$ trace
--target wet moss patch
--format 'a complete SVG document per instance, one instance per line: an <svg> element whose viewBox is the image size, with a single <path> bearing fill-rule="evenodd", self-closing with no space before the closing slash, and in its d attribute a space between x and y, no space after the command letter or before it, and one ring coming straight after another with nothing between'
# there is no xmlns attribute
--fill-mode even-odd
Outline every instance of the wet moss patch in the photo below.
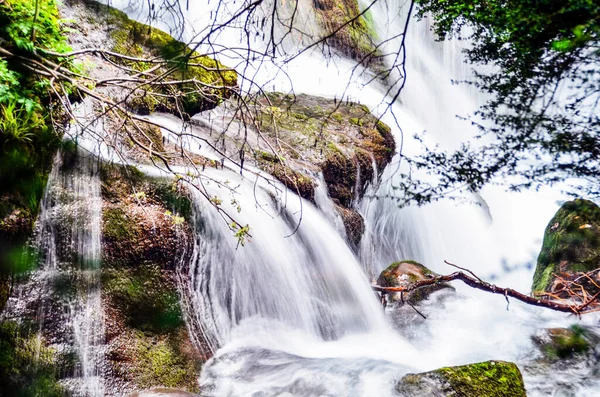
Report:
<svg viewBox="0 0 600 397"><path fill-rule="evenodd" d="M445 367L429 372L418 374L409 374L402 378L396 385L396 389L402 396L435 395L470 397L526 397L522 376L517 366L513 363L501 361L487 361L485 362L453 367Z"/></svg>
<svg viewBox="0 0 600 397"><path fill-rule="evenodd" d="M570 279L579 275L596 269L600 267L600 207L588 200L577 199L565 203L557 212L546 228L541 251L539 255L533 280L532 291L540 293L560 289L554 274ZM588 293L595 293L596 287L591 285Z"/></svg>

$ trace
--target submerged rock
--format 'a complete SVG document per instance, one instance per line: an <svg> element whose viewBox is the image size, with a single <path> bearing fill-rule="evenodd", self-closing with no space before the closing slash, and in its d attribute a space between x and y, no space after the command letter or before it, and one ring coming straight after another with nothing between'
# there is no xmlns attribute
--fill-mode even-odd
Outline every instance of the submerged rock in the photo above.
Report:
<svg viewBox="0 0 600 397"><path fill-rule="evenodd" d="M415 261L409 260L404 260L393 263L381 272L377 280L377 284L383 287L402 287L407 288L416 282L437 276L438 274L430 270L423 265ZM394 302L402 299L414 304L427 298L433 292L443 289L454 289L449 283L439 283L433 285L421 288L410 292L402 293L398 292L389 294Z"/></svg>
<svg viewBox="0 0 600 397"><path fill-rule="evenodd" d="M590 352L595 343L598 343L598 337L585 328L577 325L574 325L569 328L551 328L542 330L532 337L533 341L542 353L545 360L553 361L571 358L580 355L584 355Z"/></svg>
<svg viewBox="0 0 600 397"><path fill-rule="evenodd" d="M425 373L405 375L396 385L396 390L401 396L438 397L452 396L469 397L526 397L522 375L517 366L513 363L501 361L487 361L485 362L453 367L446 367Z"/></svg>
<svg viewBox="0 0 600 397"><path fill-rule="evenodd" d="M600 207L588 200L577 199L567 202L559 209L546 228L543 241L542 249L539 255L533 281L532 290L534 294L542 295L546 292L557 293L558 297L567 299L570 297L567 292L562 290L565 285L564 280L571 281L578 279L590 296L598 291L596 285L600 280L598 273L589 274L590 278L582 277L585 273L600 269Z"/></svg>

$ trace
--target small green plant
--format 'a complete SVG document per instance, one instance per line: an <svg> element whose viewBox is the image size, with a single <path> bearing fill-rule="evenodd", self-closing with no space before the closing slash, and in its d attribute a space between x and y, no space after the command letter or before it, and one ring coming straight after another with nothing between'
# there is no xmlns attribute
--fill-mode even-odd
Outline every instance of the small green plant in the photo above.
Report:
<svg viewBox="0 0 600 397"><path fill-rule="evenodd" d="M32 110L28 110L18 104L16 100L12 99L5 105L0 104L0 132L4 146L8 144L22 144L31 145L37 129L41 128L46 124Z"/></svg>

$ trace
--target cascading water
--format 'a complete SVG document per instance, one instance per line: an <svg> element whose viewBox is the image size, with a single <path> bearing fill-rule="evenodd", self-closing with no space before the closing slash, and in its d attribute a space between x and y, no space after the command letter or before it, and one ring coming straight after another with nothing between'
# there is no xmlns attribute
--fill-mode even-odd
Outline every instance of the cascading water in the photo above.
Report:
<svg viewBox="0 0 600 397"><path fill-rule="evenodd" d="M489 359L504 359L525 363L532 352L529 336L536 329L573 322L565 317L511 302L508 312L504 299L459 287L457 297L440 304L437 300L426 301L422 310L428 317L427 321L401 327L410 342L391 330L370 290L367 276L341 237L321 213L280 185L277 190L248 175L241 177L237 172L210 169L205 172L211 179L236 187L232 197L223 200L222 206L234 214L241 207L237 221L250 226L251 239L242 246L219 214L200 197L195 197L197 235L194 259L190 266L192 320L198 323L215 354L204 367L200 381L205 395L393 395L393 382L407 372ZM492 187L480 193L489 208L443 203L421 208L398 209L395 202L383 198L392 194L399 160L397 156L384 173L381 186L374 187L360 206L367 227L360 251L361 266L374 276L388 263L401 259L417 259L440 273L448 272L441 260L449 259L484 276L497 275L496 283L527 291L531 281L531 270L520 268L511 272L502 271L503 258L511 265L532 261L545 225L557 207L558 193L549 192L508 195ZM404 153L414 153L419 149L409 137L424 130L431 132L430 139L451 147L470 133L453 115L465 114L474 109L478 100L474 92L450 86L450 79L466 75L454 44L434 44L426 23L414 23L407 39L408 80L399 102L392 106L404 132L396 131L397 142L402 140ZM342 92L377 110L384 92L382 87L347 84L353 63L339 58L335 64L323 62L319 52L307 52L286 65L286 75L294 84L294 91L339 98ZM380 38L390 37L403 28L403 3L382 0L371 9L380 28ZM268 83L278 90L289 90L289 80L271 75L275 68L244 64L254 73L254 83ZM191 26L206 26L207 15L217 11L214 4L193 3L187 14ZM525 374L530 395L545 395L544 378ZM579 379L573 390L576 395L594 395L599 386ZM220 36L223 47L235 47L240 35L234 28ZM220 197L229 192L215 183L205 186L210 195ZM311 21L310 13L303 7L303 21ZM389 113L382 120L395 125ZM203 148L199 153L217 159ZM194 37L193 31L186 31L184 37ZM296 228L301 213L303 222Z"/></svg>
<svg viewBox="0 0 600 397"><path fill-rule="evenodd" d="M73 354L76 358L74 372L65 381L68 389L75 395L92 397L104 395L103 365L105 332L100 284L100 245L101 211L100 186L96 161L92 157L65 155L59 153L56 157L46 188L37 225L34 246L40 258L39 268L11 299L4 315L18 318L29 310L36 310L39 321L39 329L57 351Z"/></svg>

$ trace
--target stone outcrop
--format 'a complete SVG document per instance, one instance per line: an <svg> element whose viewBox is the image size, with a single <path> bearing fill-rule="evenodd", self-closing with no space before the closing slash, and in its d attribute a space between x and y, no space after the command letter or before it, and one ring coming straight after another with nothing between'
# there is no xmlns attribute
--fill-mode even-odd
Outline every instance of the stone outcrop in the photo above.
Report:
<svg viewBox="0 0 600 397"><path fill-rule="evenodd" d="M377 284L384 287L408 287L418 281L437 276L439 275L433 272L420 263L409 260L404 260L393 263L381 272L377 280ZM449 283L439 283L434 285L421 288L410 292L402 293L393 293L389 294L392 301L398 301L402 298L407 301L413 304L426 299L433 292L443 289L455 290Z"/></svg>
<svg viewBox="0 0 600 397"><path fill-rule="evenodd" d="M366 106L351 102L347 103L303 94L295 96L278 93L269 93L265 98L257 100L258 109L256 122L262 133L262 137L270 141L272 145L267 145L254 152L255 161L260 168L272 174L289 188L298 192L301 197L314 201L314 182L309 175L310 172L322 172L330 196L337 205L345 225L349 241L356 249L364 228L364 222L354 207L356 200L362 198L368 184L376 180L395 152L395 143L390 128L371 114ZM278 150L277 155L269 149L276 146Z"/></svg>
<svg viewBox="0 0 600 397"><path fill-rule="evenodd" d="M545 231L542 248L538 258L532 286L533 293L541 295L545 292L557 293L560 298L569 299L568 293L563 290L565 280L570 281L577 279L592 296L599 289L595 286L600 280L597 272L591 273L588 278L582 276L586 273L600 268L600 207L588 200L578 199L565 203L557 212L548 225Z"/></svg>
<svg viewBox="0 0 600 397"><path fill-rule="evenodd" d="M400 396L407 397L417 396L424 397L442 397L449 396L472 397L525 397L526 395L522 376L517 366L513 363L501 361L488 361L484 362L453 367L446 367L420 374L408 374L396 383L396 390Z"/></svg>
<svg viewBox="0 0 600 397"><path fill-rule="evenodd" d="M98 56L91 56L87 58L91 66L89 72L92 77L100 78L129 77L135 73L136 78L161 83L167 78L181 83L162 85L145 85L137 83L124 86L128 88L136 88L132 91L126 90L95 88L99 92L103 92L117 101L124 101L133 112L140 114L148 114L155 111L161 111L188 118L201 111L213 108L230 96L237 87L237 73L216 60L189 50L186 44L175 39L165 32L130 19L124 12L92 0L78 0L63 9L67 17L75 21L68 26L79 34L72 34L70 42L74 49L85 47L94 47L130 57L108 56L109 62ZM137 60L144 58L166 59L168 63L158 68L152 63L148 63ZM132 72L128 72L114 65L122 65Z"/></svg>

